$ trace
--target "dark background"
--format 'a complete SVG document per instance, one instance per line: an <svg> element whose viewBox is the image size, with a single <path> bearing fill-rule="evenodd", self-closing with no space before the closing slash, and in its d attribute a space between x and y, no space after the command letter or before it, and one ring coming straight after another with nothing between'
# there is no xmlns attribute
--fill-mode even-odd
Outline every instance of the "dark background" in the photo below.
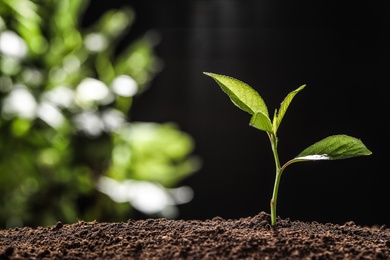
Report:
<svg viewBox="0 0 390 260"><path fill-rule="evenodd" d="M388 137L388 103L390 44L390 1L358 1L342 4L338 1L295 1L233 0L189 1L148 0L128 1L91 1L85 21L94 19L102 11L113 7L132 6L137 14L136 22L123 45L153 29L162 38L156 48L157 55L164 61L164 68L154 80L149 90L136 100L130 116L135 121L175 122L196 141L196 154L202 158L203 168L182 183L194 188L195 196L192 202L180 207L180 219L207 219L215 217L234 218L252 216L261 211L268 212L274 179L274 163L268 139L265 133L248 126L250 115L235 107L212 79L201 73L205 71L228 75L244 81L256 89L264 99L271 114L289 92L304 84L308 86L294 98L279 130L279 151L282 164L291 159L308 146L330 135L344 133L361 139L374 154L370 156L331 162L309 162L291 165L283 174L279 191L278 216L295 220L341 223L352 220L361 225L390 224L389 200Z"/></svg>

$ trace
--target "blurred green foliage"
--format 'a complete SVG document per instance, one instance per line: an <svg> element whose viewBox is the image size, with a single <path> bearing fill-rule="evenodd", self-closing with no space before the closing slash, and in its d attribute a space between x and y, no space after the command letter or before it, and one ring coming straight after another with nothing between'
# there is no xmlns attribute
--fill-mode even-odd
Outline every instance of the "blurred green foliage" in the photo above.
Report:
<svg viewBox="0 0 390 260"><path fill-rule="evenodd" d="M115 203L106 195L100 192L97 185L103 176L119 181L131 180L148 182L160 185L161 189L173 188L185 177L196 171L199 166L196 159L192 154L194 144L191 136L183 132L174 124L131 122L128 118L133 99L147 89L153 78L161 69L161 61L154 55L155 37L150 32L122 49L118 47L121 40L128 32L135 19L135 13L130 7L117 10L108 10L97 19L93 25L86 27L80 25L90 1L79 0L41 1L21 0L0 0L0 227L51 225L58 221L73 222L77 219L107 221L120 221L132 216L133 209L131 203Z"/></svg>

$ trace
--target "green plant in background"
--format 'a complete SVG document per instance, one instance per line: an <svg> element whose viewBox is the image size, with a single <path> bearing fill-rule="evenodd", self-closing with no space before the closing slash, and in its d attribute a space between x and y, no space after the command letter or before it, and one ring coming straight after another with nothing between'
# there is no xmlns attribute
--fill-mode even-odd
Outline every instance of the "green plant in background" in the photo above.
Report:
<svg viewBox="0 0 390 260"><path fill-rule="evenodd" d="M281 104L279 111L275 110L272 122L271 122L266 104L258 93L251 87L247 84L231 77L205 72L203 73L213 78L236 106L248 113L252 115L250 125L258 129L266 132L270 141L276 168L274 187L271 202L270 200L271 216L271 223L274 227L276 223L276 210L278 191L281 175L287 166L297 162L324 160L332 160L345 159L359 156L363 156L372 154L360 140L344 134L330 136L316 143L302 151L299 155L282 165L280 163L278 152L278 141L277 132L283 118L291 102L297 93L306 87L303 85L289 93Z"/></svg>
<svg viewBox="0 0 390 260"><path fill-rule="evenodd" d="M135 196L120 201L125 203L115 203L101 191L104 181L116 182L117 186L128 180L152 184L163 194L171 194L180 180L197 170L198 164L192 153L194 144L191 136L179 130L177 125L170 123L165 124L130 122L128 118L134 99L149 87L152 79L162 68L161 61L153 54L157 36L150 32L121 49L119 44L129 31L136 15L131 8L105 11L92 25L82 26L82 20L90 1L81 0L42 1L20 0L0 0L0 227L50 225L57 221L72 222L78 219L118 220L130 217ZM189 201L190 197L187 188L187 198L174 200L169 207ZM165 214L162 210L157 209L144 213ZM151 132L147 138L141 128L147 128ZM138 185L136 191L142 191ZM106 184L104 191L108 193Z"/></svg>

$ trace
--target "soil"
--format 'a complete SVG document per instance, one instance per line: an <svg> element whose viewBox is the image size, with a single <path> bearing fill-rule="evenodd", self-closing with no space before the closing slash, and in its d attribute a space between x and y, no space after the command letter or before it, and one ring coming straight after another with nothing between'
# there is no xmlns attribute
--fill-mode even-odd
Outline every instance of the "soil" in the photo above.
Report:
<svg viewBox="0 0 390 260"><path fill-rule="evenodd" d="M103 222L87 222L81 221L71 224L63 224L59 222L54 226L32 228L26 227L0 230L0 259L390 259L390 229L384 226L362 227L351 221L342 225L327 223L293 221L278 218L278 222L275 228L271 228L269 214L262 212L255 216L237 219L224 219L217 217L210 220L183 220L151 219L109 223Z"/></svg>

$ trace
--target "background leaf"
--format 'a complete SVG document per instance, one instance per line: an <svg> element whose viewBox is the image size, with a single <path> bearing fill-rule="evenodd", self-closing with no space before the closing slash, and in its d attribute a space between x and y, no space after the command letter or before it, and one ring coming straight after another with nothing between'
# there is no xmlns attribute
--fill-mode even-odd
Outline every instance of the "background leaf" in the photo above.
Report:
<svg viewBox="0 0 390 260"><path fill-rule="evenodd" d="M247 112L252 115L259 111L268 117L268 110L265 103L259 94L251 87L247 84L243 82L228 76L220 75L212 73L204 72L204 74L209 76L213 78L220 86L224 92L228 95L233 103L241 109Z"/></svg>

